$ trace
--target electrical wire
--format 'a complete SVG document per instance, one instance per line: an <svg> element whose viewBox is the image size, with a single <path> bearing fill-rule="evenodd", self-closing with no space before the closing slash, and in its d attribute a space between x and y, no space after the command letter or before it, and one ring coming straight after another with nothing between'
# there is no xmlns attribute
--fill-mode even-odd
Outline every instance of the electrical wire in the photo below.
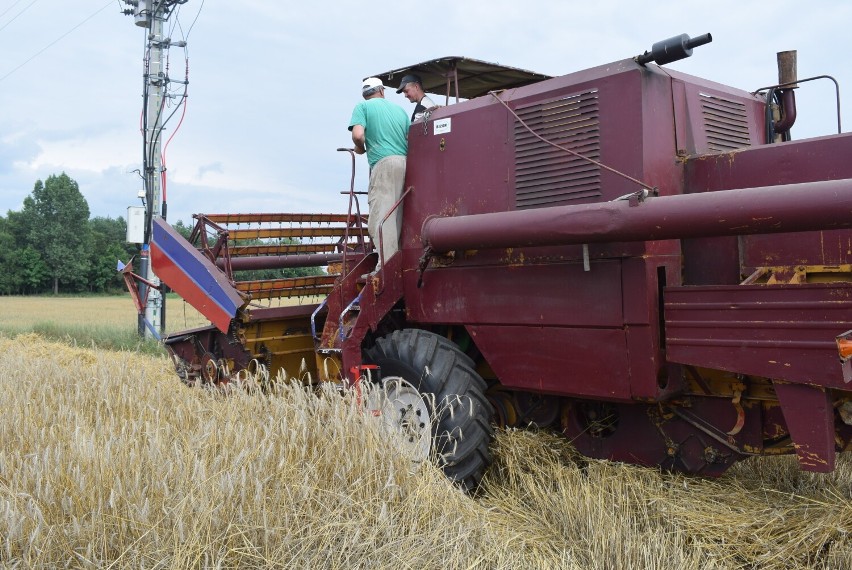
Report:
<svg viewBox="0 0 852 570"><path fill-rule="evenodd" d="M184 38L188 39L189 35L196 23L204 6L204 0L202 0L201 4L197 13Z"/></svg>
<svg viewBox="0 0 852 570"><path fill-rule="evenodd" d="M18 4L23 0L17 0L11 4L8 8L1 13L0 12L0 17L2 17Z"/></svg>
<svg viewBox="0 0 852 570"><path fill-rule="evenodd" d="M10 20L4 25L0 28L0 32L6 27L13 22L28 9L39 0L32 0L32 2L24 8ZM3 12L3 14L0 14L0 18L1 17L12 8L10 8Z"/></svg>
<svg viewBox="0 0 852 570"><path fill-rule="evenodd" d="M16 67L1 77L0 78L0 82L1 82L26 65L70 34L93 18L109 6L113 0L109 0L103 7L97 10L78 24L63 34L58 38L43 48L38 52Z"/></svg>
<svg viewBox="0 0 852 570"><path fill-rule="evenodd" d="M2 12L4 13L0 13L0 18L1 18L10 12L8 11L10 10L22 2L24 0L15 0L16 1L12 2L12 5L7 8ZM33 0L33 4L31 4L25 8L23 9L25 10L34 4L35 4L35 0ZM17 14L19 15L14 17L17 18L21 14Z"/></svg>
<svg viewBox="0 0 852 570"><path fill-rule="evenodd" d="M186 80L184 92L182 96L182 101L178 105L173 113L179 108L182 107L182 113L177 125L165 144L161 153L162 175L162 189L163 201L165 204L167 193L166 188L167 184L166 167L166 154L169 144L176 134L182 124L186 113L187 104L188 84L189 65L187 57L186 64L186 69L185 76Z"/></svg>
<svg viewBox="0 0 852 570"><path fill-rule="evenodd" d="M168 37L172 37L178 22L181 8L183 4L178 4L174 11L173 10L174 20L170 20L170 28L168 33Z"/></svg>
<svg viewBox="0 0 852 570"><path fill-rule="evenodd" d="M179 4L174 12L174 22L171 26L169 36L172 36L176 28L180 30L184 46L183 46L185 65L185 75L183 85L184 87L183 92L180 96L180 101L164 123L164 125L169 121L179 108L182 108L182 113L177 125L163 147L160 159L162 167L161 176L161 183L163 202L163 216L165 219L165 212L167 205L167 167L166 154L169 144L180 128L184 119L186 113L189 78L189 62L188 51L186 45L187 36L183 34L183 29L180 23L180 10L183 4ZM200 7L193 24L194 24L200 14L201 9ZM176 94L169 97L176 97L179 95Z"/></svg>

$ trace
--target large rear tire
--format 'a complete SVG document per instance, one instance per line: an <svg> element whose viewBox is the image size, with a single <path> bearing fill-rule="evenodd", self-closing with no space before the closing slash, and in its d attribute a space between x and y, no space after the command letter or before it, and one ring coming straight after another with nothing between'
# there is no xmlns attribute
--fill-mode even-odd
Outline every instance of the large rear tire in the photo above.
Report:
<svg viewBox="0 0 852 570"><path fill-rule="evenodd" d="M378 339L375 345L366 351L366 360L379 366L385 389L393 393L391 400L405 403L395 418L400 428L412 442L411 430L419 425L431 426L431 444L429 452L448 477L467 491L473 490L478 484L491 460L489 445L493 437L491 424L492 408L484 394L486 383L474 370L474 363L454 344L440 335L417 329L404 329ZM425 406L416 401L418 395ZM429 418L421 418L427 411Z"/></svg>

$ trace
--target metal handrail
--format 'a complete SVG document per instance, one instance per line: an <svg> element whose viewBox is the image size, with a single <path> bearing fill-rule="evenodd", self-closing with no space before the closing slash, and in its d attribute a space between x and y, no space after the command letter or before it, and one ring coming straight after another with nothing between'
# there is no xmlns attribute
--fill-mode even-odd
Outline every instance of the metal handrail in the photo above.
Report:
<svg viewBox="0 0 852 570"><path fill-rule="evenodd" d="M325 308L328 302L328 295L325 298L312 313L310 319L311 332L314 342L315 348L318 349L321 343L321 338L317 334L316 322L316 318L320 311Z"/></svg>
<svg viewBox="0 0 852 570"><path fill-rule="evenodd" d="M819 75L790 82L769 86L759 88L752 92L752 96L764 91L768 91L767 100L769 102L775 90L781 88L795 86L799 83L809 82L819 79L829 79L835 84L836 100L837 126L838 134L842 134L841 117L840 96L839 83L834 77L827 75ZM767 103L767 108L770 106Z"/></svg>
<svg viewBox="0 0 852 570"><path fill-rule="evenodd" d="M342 261L341 270L341 275L347 275L347 246L349 239L349 230L351 226L353 204L354 204L357 217L355 219L359 228L358 237L358 244L362 249L366 249L366 243L364 238L363 227L361 220L360 204L357 198L357 194L366 194L363 192L355 192L355 176L356 172L355 149L349 148L338 148L337 152L349 152L351 157L351 170L350 187L348 192L341 192L341 194L349 194L349 202L347 214L350 221L346 226L344 235L339 243L344 256Z"/></svg>
<svg viewBox="0 0 852 570"><path fill-rule="evenodd" d="M345 341L344 324L344 319L346 316L353 308L356 304L360 305L360 300L364 290L363 288L356 296L347 306L341 313L338 324L339 324L338 332L341 343Z"/></svg>

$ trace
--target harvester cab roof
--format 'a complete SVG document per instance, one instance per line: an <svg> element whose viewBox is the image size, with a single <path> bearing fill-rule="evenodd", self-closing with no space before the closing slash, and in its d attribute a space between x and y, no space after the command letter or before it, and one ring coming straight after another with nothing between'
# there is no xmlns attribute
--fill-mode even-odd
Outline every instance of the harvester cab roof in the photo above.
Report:
<svg viewBox="0 0 852 570"><path fill-rule="evenodd" d="M387 86L398 88L402 79L407 75L414 74L420 77L425 92L445 95L447 105L451 96L457 101L461 99L471 99L485 95L490 92L516 88L553 78L553 76L523 69L461 56L446 56L376 74L371 77L378 77ZM713 41L710 33L692 38L684 33L653 44L652 49L632 58L640 65L654 62L660 65L690 57L694 48Z"/></svg>
<svg viewBox="0 0 852 570"><path fill-rule="evenodd" d="M416 74L421 78L424 91L431 93L446 95L448 104L450 96L456 99L470 99L484 95L490 92L520 87L552 78L548 75L522 69L460 56L446 56L384 72L374 75L382 80L385 85L395 88L399 87L401 79L407 74Z"/></svg>

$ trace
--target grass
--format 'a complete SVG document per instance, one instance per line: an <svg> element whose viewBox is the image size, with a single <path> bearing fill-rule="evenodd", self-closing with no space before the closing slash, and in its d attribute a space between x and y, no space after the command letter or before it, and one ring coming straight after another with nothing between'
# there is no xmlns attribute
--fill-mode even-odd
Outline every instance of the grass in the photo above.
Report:
<svg viewBox="0 0 852 570"><path fill-rule="evenodd" d="M237 392L226 395L181 386L166 358L69 346L30 334L0 339L0 392L5 400L0 430L0 567L19 568L529 568L767 569L852 567L852 461L841 455L837 471L827 475L802 473L791 457L745 462L717 481L580 458L563 437L528 431L500 431L494 445L495 462L476 496L460 494L431 464L413 464L398 455L351 399L282 383L270 397Z"/></svg>
<svg viewBox="0 0 852 570"><path fill-rule="evenodd" d="M131 351L149 354L165 354L164 350L156 341L140 339L137 330L137 312L129 295L117 296L82 296L78 297L58 296L17 297L13 296L0 297L0 332L9 336L33 332L45 338L83 346L95 346L106 350ZM208 325L209 321L191 306L176 295L170 293L166 300L166 333ZM304 302L316 302L312 297ZM299 299L283 301L297 303Z"/></svg>
<svg viewBox="0 0 852 570"><path fill-rule="evenodd" d="M129 295L121 296L92 296L70 297L66 296L0 297L0 331L8 336L34 332L45 338L83 346L95 346L106 350L133 351L149 354L163 353L163 349L155 341L142 341L137 332L137 313ZM167 327L168 332L209 324L197 311L176 296L169 296L166 303Z"/></svg>

